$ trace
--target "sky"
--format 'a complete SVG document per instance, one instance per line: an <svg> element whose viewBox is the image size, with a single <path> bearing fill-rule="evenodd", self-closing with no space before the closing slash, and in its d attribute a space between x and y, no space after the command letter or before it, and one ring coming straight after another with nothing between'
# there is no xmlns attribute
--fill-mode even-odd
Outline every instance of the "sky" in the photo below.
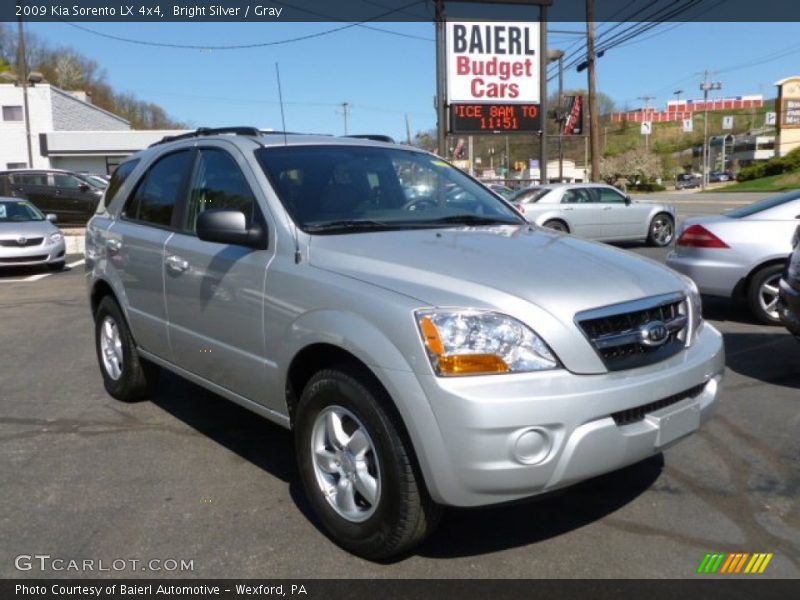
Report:
<svg viewBox="0 0 800 600"><path fill-rule="evenodd" d="M83 23L79 25L105 34L145 41L197 45L249 44L283 40L317 33L332 32L298 42L244 50L194 50L152 47L104 38L61 22L28 24L26 29L55 45L69 46L96 60L107 72L109 82L119 92L131 92L140 99L160 104L171 116L195 126L251 125L282 130L275 65L279 63L287 130L341 135L344 131L343 102L349 103L349 133L384 133L404 140L407 114L413 133L434 128L435 60L434 27L432 23L380 23L381 28L414 37L403 37L358 26L342 29L343 23ZM651 106L662 107L681 89L681 98L702 98L699 86L706 68L723 87L715 96L762 94L767 98L775 97L775 81L800 73L799 23L663 23L625 44L609 50L597 63L598 89L611 97L621 109L643 106L639 96L655 96ZM550 32L547 46L568 51L565 65L581 49L586 36ZM586 88L586 72L577 73L574 67L565 70L565 89ZM628 25L598 24L598 42L613 35ZM585 33L584 23L550 23L547 29ZM549 93L555 93L557 82L553 78Z"/></svg>

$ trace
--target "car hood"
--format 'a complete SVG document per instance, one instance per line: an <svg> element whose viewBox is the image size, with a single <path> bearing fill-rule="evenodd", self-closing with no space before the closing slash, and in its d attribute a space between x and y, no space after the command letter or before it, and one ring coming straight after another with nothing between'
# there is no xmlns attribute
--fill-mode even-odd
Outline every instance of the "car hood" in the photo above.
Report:
<svg viewBox="0 0 800 600"><path fill-rule="evenodd" d="M358 279L412 297L429 306L462 306L497 309L526 320L533 304L565 325L572 324L576 312L640 298L685 290L687 286L675 272L655 262L626 251L537 227L525 226L497 226L313 236L309 247L310 265Z"/></svg>
<svg viewBox="0 0 800 600"><path fill-rule="evenodd" d="M59 231L53 224L48 221L30 221L28 222L4 222L0 223L0 238L8 239L9 238L16 238L22 236L28 237L43 236Z"/></svg>

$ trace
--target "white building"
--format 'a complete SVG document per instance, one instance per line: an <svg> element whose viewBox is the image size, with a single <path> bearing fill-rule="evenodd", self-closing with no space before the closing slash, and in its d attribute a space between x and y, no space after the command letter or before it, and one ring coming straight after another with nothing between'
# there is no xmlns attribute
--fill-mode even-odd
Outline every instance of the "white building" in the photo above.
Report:
<svg viewBox="0 0 800 600"><path fill-rule="evenodd" d="M30 118L30 140L33 162L28 165L23 89L15 84L0 84L0 169L23 168L59 168L69 170L108 174L127 156L169 135L179 134L184 131L162 130L132 131L127 120L91 104L83 92L67 92L49 84L36 84L28 88L28 102Z"/></svg>

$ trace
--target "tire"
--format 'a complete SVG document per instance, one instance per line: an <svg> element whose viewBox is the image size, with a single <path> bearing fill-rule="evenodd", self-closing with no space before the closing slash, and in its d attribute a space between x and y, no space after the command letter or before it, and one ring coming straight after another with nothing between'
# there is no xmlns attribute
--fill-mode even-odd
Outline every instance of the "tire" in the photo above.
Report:
<svg viewBox="0 0 800 600"><path fill-rule="evenodd" d="M751 277L747 292L747 300L749 308L754 317L762 323L770 325L779 325L780 321L776 306L778 298L778 282L783 272L784 267L780 264L774 264L762 268Z"/></svg>
<svg viewBox="0 0 800 600"><path fill-rule="evenodd" d="M663 247L667 246L673 241L675 234L675 223L673 217L665 213L659 213L654 216L649 226L647 242L650 246L659 247Z"/></svg>
<svg viewBox="0 0 800 600"><path fill-rule="evenodd" d="M117 302L111 296L105 296L100 302L95 313L95 340L97 357L105 388L112 397L125 402L132 402L149 396L157 383L160 370L157 366L140 357L128 325Z"/></svg>
<svg viewBox="0 0 800 600"><path fill-rule="evenodd" d="M552 219L547 221L543 225L543 227L566 233L569 233L569 228L565 222L561 220L557 219Z"/></svg>
<svg viewBox="0 0 800 600"><path fill-rule="evenodd" d="M318 371L307 384L298 403L295 421L295 446L301 481L314 512L333 541L353 554L372 560L385 560L407 552L433 531L439 520L441 508L430 499L398 418L388 405L390 401L369 373L346 367Z"/></svg>
<svg viewBox="0 0 800 600"><path fill-rule="evenodd" d="M65 261L62 261L64 260L53 263L48 263L47 266L50 270L55 271L60 271L64 269L65 267Z"/></svg>

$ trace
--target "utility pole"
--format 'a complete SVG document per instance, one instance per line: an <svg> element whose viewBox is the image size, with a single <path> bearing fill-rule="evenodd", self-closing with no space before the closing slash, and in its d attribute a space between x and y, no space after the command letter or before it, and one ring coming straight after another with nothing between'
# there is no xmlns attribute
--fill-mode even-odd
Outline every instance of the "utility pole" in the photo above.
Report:
<svg viewBox="0 0 800 600"><path fill-rule="evenodd" d="M680 100L680 94L683 93L683 90L676 90L672 93L676 96L676 102L679 102Z"/></svg>
<svg viewBox="0 0 800 600"><path fill-rule="evenodd" d="M409 114L405 114L405 119L407 139L407 144L410 145L412 144L411 123L410 117Z"/></svg>
<svg viewBox="0 0 800 600"><path fill-rule="evenodd" d="M540 54L539 59L540 81L540 117L541 127L540 150L540 182L544 184L548 183L547 165L548 159L547 132L547 69L549 64L547 46L547 6L543 3L540 7Z"/></svg>
<svg viewBox="0 0 800 600"><path fill-rule="evenodd" d="M713 82L709 81L710 72L705 69L703 82L699 85L704 94L704 122L703 145L702 168L702 189L705 190L708 184L708 163L709 155L708 132L708 96L710 90L719 90L723 87L721 82Z"/></svg>
<svg viewBox="0 0 800 600"><path fill-rule="evenodd" d="M19 37L18 42L18 79L23 91L24 115L26 131L26 139L28 162L28 168L33 168L33 158L31 137L28 92L28 70L27 66L25 44L23 21L21 17L18 20L18 32Z"/></svg>
<svg viewBox="0 0 800 600"><path fill-rule="evenodd" d="M342 102L341 104L342 108L342 112L344 120L344 134L346 137L349 133L348 121L350 109L350 104L347 102Z"/></svg>
<svg viewBox="0 0 800 600"><path fill-rule="evenodd" d="M447 157L446 137L447 133L446 92L446 52L445 29L445 9L444 0L436 0L435 5L436 35L436 61L437 65L436 86L437 140L437 155Z"/></svg>
<svg viewBox="0 0 800 600"><path fill-rule="evenodd" d="M650 100L654 100L655 96L641 96L637 98L645 102L644 113L644 119L648 121L649 104ZM649 152L649 138L650 134L648 132L645 136L645 152Z"/></svg>
<svg viewBox="0 0 800 600"><path fill-rule="evenodd" d="M594 182L599 181L600 165L599 132L599 118L597 106L595 61L596 63L595 44L594 0L586 0L587 38L587 62L588 80L589 114L590 119L589 128L589 134L591 150L591 171L590 180Z"/></svg>

